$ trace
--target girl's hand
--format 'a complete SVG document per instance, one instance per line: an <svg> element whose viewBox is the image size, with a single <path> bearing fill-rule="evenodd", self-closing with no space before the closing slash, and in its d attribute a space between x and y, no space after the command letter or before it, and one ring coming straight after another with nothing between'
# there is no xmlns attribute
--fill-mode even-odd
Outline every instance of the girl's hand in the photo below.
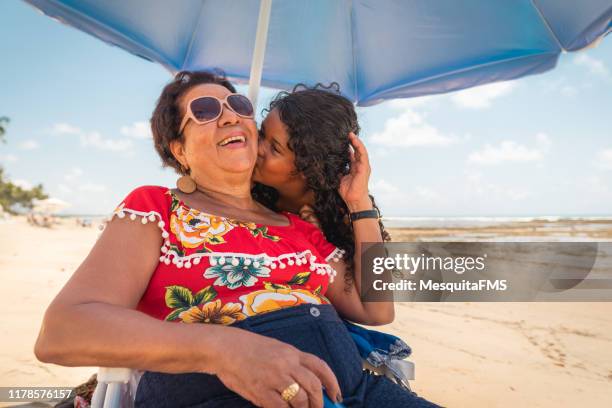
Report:
<svg viewBox="0 0 612 408"><path fill-rule="evenodd" d="M227 353L219 356L221 369L217 374L219 378L227 387L259 407L278 407L323 408L323 387L332 401L336 401L341 389L334 374L325 361L312 354L303 352L291 345L275 339L240 329L236 333L232 333L231 346ZM298 383L300 387L298 394L287 403L282 400L281 395L282 391L294 382Z"/></svg>
<svg viewBox="0 0 612 408"><path fill-rule="evenodd" d="M366 210L372 209L372 205L368 192L368 183L371 172L367 151L362 141L352 132L349 135L349 140L354 150L350 152L351 163L350 168L350 173L344 176L340 182L339 193L351 212Z"/></svg>

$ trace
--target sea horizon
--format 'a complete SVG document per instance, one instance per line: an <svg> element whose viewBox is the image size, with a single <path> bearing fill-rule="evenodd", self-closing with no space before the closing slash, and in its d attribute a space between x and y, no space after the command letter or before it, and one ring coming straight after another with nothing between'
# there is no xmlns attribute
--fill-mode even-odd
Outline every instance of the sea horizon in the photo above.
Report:
<svg viewBox="0 0 612 408"><path fill-rule="evenodd" d="M383 216L382 220L387 228L459 228L482 227L501 225L511 223L518 223L541 222L545 223L568 222L596 222L607 221L612 222L612 214L563 214L559 215L543 214L536 215L441 215L419 216ZM82 218L96 220L107 218L110 214L69 214L56 214L55 216L59 218Z"/></svg>

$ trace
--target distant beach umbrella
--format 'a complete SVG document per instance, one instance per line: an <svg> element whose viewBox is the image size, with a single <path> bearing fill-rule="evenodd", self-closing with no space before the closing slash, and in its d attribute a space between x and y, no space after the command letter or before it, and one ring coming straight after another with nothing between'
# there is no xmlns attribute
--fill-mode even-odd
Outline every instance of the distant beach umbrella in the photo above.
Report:
<svg viewBox="0 0 612 408"><path fill-rule="evenodd" d="M62 200L55 198L48 198L39 200L37 199L33 200L33 212L45 214L55 214L71 206L70 204Z"/></svg>
<svg viewBox="0 0 612 408"><path fill-rule="evenodd" d="M612 30L612 0L465 0L457 1L425 0L210 0L24 0L48 15L139 56L159 63L171 71L222 68L232 80L245 83L250 80L250 95L255 101L259 85L287 89L297 83L338 82L344 95L363 107L389 99L442 93L543 72L553 68L562 52L579 50L592 45Z"/></svg>

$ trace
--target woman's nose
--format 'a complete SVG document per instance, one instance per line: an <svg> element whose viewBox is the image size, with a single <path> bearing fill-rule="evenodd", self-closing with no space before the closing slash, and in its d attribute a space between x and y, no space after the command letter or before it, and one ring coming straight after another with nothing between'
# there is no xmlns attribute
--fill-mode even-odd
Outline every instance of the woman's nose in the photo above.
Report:
<svg viewBox="0 0 612 408"><path fill-rule="evenodd" d="M224 103L222 106L222 112L220 117L219 118L219 126L224 127L222 126L233 125L237 123L239 119L239 116L228 106Z"/></svg>

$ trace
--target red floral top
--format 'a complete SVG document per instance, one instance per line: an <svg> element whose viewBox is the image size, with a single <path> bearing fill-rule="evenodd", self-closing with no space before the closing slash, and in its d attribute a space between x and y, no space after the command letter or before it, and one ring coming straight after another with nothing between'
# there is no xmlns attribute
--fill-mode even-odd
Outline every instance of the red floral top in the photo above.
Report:
<svg viewBox="0 0 612 408"><path fill-rule="evenodd" d="M287 226L267 226L213 215L188 207L169 188L156 186L143 186L132 191L113 212L111 219L128 217L138 223L156 222L163 239L159 261L146 290L137 307L140 311L162 320L190 323L212 323L229 324L253 315L305 303L330 303L325 295L329 282L333 281L336 271L327 263L330 259L339 260L344 252L328 242L318 228L290 213L284 212L291 224Z"/></svg>

